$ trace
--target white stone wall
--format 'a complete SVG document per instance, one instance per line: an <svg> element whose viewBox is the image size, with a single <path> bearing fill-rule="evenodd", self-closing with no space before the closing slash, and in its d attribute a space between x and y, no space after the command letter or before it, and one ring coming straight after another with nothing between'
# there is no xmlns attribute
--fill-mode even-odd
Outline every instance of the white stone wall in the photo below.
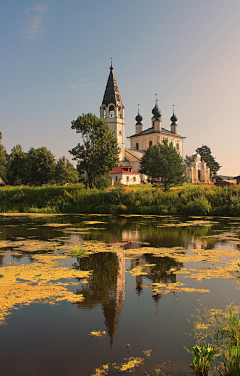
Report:
<svg viewBox="0 0 240 376"><path fill-rule="evenodd" d="M121 173L111 174L112 177L114 181L114 185L121 183L122 184L126 185L130 185L141 184L141 176L140 174L136 174L130 173L128 175L127 171L126 173Z"/></svg>

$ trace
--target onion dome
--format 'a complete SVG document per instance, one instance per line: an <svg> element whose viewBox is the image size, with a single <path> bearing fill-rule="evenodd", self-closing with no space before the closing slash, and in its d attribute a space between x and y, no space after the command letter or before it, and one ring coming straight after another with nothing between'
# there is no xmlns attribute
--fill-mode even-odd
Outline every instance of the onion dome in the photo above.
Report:
<svg viewBox="0 0 240 376"><path fill-rule="evenodd" d="M138 113L136 117L135 118L135 119L137 123L138 124L142 125L142 123L141 123L143 119L141 115L139 114L139 110Z"/></svg>
<svg viewBox="0 0 240 376"><path fill-rule="evenodd" d="M176 115L175 115L173 111L173 114L170 119L172 123L176 123L178 119Z"/></svg>
<svg viewBox="0 0 240 376"><path fill-rule="evenodd" d="M162 115L160 109L159 110L158 106L156 102L154 109L153 107L152 112L154 118L161 118Z"/></svg>

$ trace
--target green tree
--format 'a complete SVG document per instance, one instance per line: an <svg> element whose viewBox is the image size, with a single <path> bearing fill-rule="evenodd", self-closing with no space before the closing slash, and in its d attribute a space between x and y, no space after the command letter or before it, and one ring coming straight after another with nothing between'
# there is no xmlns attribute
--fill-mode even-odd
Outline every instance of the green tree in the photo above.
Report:
<svg viewBox="0 0 240 376"><path fill-rule="evenodd" d="M76 130L76 132L81 134L83 143L82 144L78 143L77 146L69 151L73 156L73 160L77 160L77 168L80 174L85 174L89 187L93 189L94 178L100 175L104 175L115 167L118 163L118 156L119 150L116 139L113 133L109 128L106 122L92 114L88 113L89 114L83 114L73 121L71 128Z"/></svg>
<svg viewBox="0 0 240 376"><path fill-rule="evenodd" d="M182 159L173 146L172 143L168 144L168 140L164 139L162 144L153 145L149 147L146 151L140 162L140 172L148 176L148 181L155 185L161 185L164 187L164 191L167 191L171 186L176 185L180 185L186 180L185 169L184 165L182 163Z"/></svg>
<svg viewBox="0 0 240 376"><path fill-rule="evenodd" d="M50 184L54 182L55 174L55 166L56 164L54 155L45 147L43 147L36 149L32 147L28 152L27 158L28 168L28 183L35 185Z"/></svg>
<svg viewBox="0 0 240 376"><path fill-rule="evenodd" d="M217 173L221 166L219 164L212 155L211 150L208 146L204 145L202 145L202 147L196 149L196 152L201 155L202 160L205 162L210 169L211 178L217 175Z"/></svg>
<svg viewBox="0 0 240 376"><path fill-rule="evenodd" d="M64 157L60 157L57 161L55 169L55 182L59 184L69 183L73 183L78 182L79 178L77 170L74 167L70 162L70 161L63 156Z"/></svg>
<svg viewBox="0 0 240 376"><path fill-rule="evenodd" d="M28 176L27 157L27 153L23 152L22 148L20 144L18 144L12 148L11 153L8 158L8 165L7 180L10 185L16 185L27 184L28 180Z"/></svg>
<svg viewBox="0 0 240 376"><path fill-rule="evenodd" d="M7 161L8 155L5 148L1 143L2 137L2 132L0 132L0 176L5 182L6 178L8 165L8 159Z"/></svg>
<svg viewBox="0 0 240 376"><path fill-rule="evenodd" d="M112 184L112 179L109 173L110 172L108 172L103 175L99 175L97 176L93 179L93 183L94 187L95 187L100 190L104 190L106 188L111 186Z"/></svg>
<svg viewBox="0 0 240 376"><path fill-rule="evenodd" d="M197 154L192 154L194 155L186 155L184 159L184 161L188 164L186 165L191 165L192 162L194 162L196 155Z"/></svg>

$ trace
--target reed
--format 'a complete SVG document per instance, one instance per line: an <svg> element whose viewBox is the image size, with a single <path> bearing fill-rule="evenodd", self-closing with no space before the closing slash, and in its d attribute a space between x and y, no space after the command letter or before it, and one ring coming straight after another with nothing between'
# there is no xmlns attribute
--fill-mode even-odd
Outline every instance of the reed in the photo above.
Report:
<svg viewBox="0 0 240 376"><path fill-rule="evenodd" d="M164 192L160 189L149 187L144 188L143 186L131 188L119 187L115 187L102 191L95 189L88 189L82 184L64 186L28 187L0 187L0 212L61 213L122 214L141 214L170 215L182 215L189 216L193 215L204 216L208 215L217 216L240 216L240 186L224 187L187 185L183 187Z"/></svg>

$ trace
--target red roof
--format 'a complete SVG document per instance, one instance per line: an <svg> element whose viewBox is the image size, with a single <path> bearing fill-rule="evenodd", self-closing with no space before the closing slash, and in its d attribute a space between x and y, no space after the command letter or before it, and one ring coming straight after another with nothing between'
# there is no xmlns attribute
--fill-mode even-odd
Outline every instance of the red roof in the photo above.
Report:
<svg viewBox="0 0 240 376"><path fill-rule="evenodd" d="M114 170L110 171L110 174L122 173L133 174L140 174L139 172L133 171L131 166L118 166L120 167L115 167Z"/></svg>

